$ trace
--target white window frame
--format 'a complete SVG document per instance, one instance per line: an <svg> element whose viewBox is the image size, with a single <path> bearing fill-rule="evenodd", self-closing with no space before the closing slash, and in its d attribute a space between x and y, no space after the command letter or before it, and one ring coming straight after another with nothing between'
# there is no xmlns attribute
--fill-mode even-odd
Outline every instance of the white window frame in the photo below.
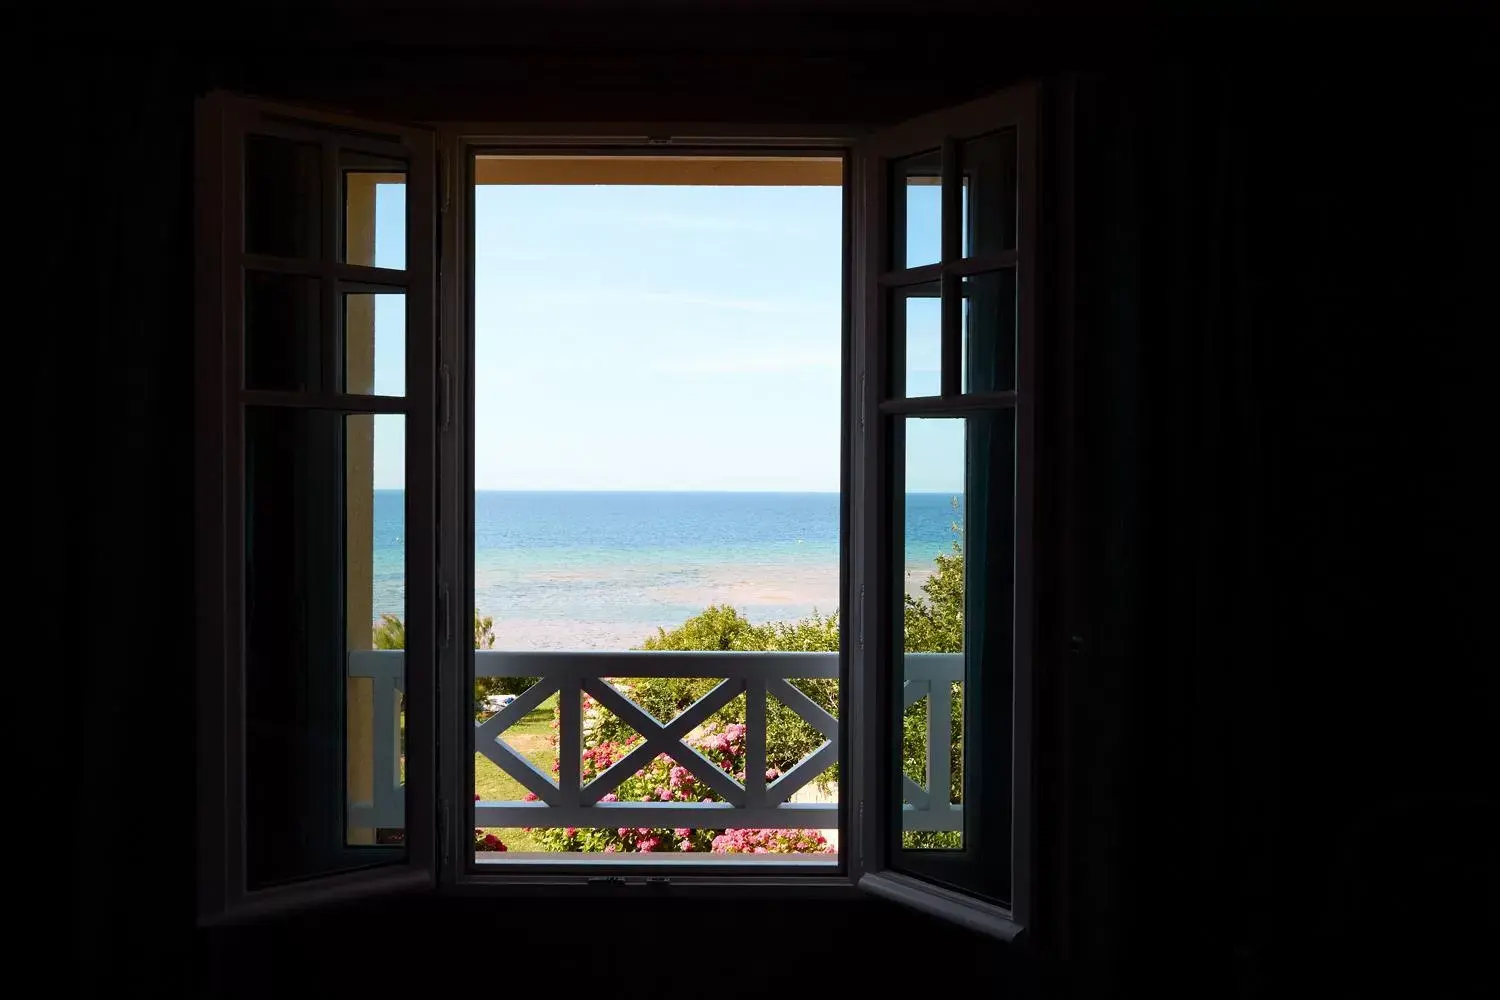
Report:
<svg viewBox="0 0 1500 1000"><path fill-rule="evenodd" d="M237 592L222 584L236 568L238 536L225 531L237 479L226 472L237 427L226 417L236 383L223 329L238 300L226 291L226 127L221 112L240 99L217 95L219 121L200 108L200 191L217 186L218 196L200 201L199 239L219 246L219 253L199 254L200 383L211 386L200 398L200 523L204 536L220 542L200 559L201 617L203 791L206 808L201 832L204 914L249 913L372 891L435 884L449 892L560 895L594 899L600 877L609 877L611 898L675 895L851 896L869 892L1005 940L1018 940L1032 920L1035 880L1032 834L1037 822L1031 788L1033 727L1030 554L1017 579L1011 906L1003 907L894 871L885 815L892 809L890 741L880 704L878 645L865 643L880 616L874 547L884 544L871 517L882 482L878 462L881 413L875 379L880 369L878 273L882 239L885 159L937 146L931 139L1014 126L1021 136L1020 258L1033 264L1020 272L1021 343L1034 344L1037 321L1037 144L1039 88L1028 84L876 134L857 128L756 127L736 128L688 123L639 125L450 123L439 125L425 195L436 207L429 220L439 244L431 282L436 316L435 355L420 389L421 366L408 366L408 397L430 402L437 483L432 664L410 672L408 740L421 739L425 712L429 744L436 752L431 782L407 772L408 861L399 871L355 872L252 895L243 889L242 781L237 769ZM472 644L465 640L472 601L472 398L468 387L473 326L471 215L474 154L499 148L555 155L561 151L760 153L779 151L844 155L844 333L841 606L845 611L841 659L841 843L838 869L791 872L730 865L699 869L527 871L520 865L475 869L472 846ZM1024 539L1033 514L1034 368L1029 348L1023 346L1017 372L1018 496L1018 537ZM294 114L330 127L396 133L430 144L431 132L295 110ZM408 194L409 231L419 226L424 193L415 162ZM430 829L411 820L422 814L436 817ZM408 296L408 309L422 309L421 295Z"/></svg>

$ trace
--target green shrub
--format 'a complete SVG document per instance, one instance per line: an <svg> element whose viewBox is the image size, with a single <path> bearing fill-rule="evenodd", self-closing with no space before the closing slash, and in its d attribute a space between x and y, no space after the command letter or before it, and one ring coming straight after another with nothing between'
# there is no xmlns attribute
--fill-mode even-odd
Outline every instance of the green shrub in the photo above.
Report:
<svg viewBox="0 0 1500 1000"><path fill-rule="evenodd" d="M488 712L483 706L489 696L499 694L520 694L536 683L539 678L531 677L476 677L474 695L474 712L477 719ZM372 633L374 649L404 649L406 645L404 621L396 614L382 613L380 620L374 627ZM480 616L476 609L473 620L473 632L474 648L480 650L492 649L496 641L493 629L494 621L492 616Z"/></svg>

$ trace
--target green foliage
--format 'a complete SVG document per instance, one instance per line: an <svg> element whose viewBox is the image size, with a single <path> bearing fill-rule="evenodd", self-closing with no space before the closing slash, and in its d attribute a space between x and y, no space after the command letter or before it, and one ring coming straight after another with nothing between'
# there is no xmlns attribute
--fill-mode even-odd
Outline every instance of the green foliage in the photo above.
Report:
<svg viewBox="0 0 1500 1000"><path fill-rule="evenodd" d="M712 605L669 632L659 627L656 636L647 638L640 648L646 650L677 651L707 651L762 650L766 648L763 628L755 626L728 605Z"/></svg>
<svg viewBox="0 0 1500 1000"><path fill-rule="evenodd" d="M904 594L904 623L905 649L909 652L961 652L963 648L964 596L964 562L961 525L955 521L950 526L956 537L948 554L938 554L934 572L922 583L920 595ZM904 773L915 782L925 785L926 736L928 725L928 701L924 699L911 708L903 718L902 760ZM963 802L963 691L961 683L952 683L950 692L953 735L950 745L951 802ZM955 831L903 832L903 846L910 848L957 848L961 846L961 834Z"/></svg>
<svg viewBox="0 0 1500 1000"><path fill-rule="evenodd" d="M640 647L649 650L704 651L816 651L837 652L839 640L837 612L827 617L816 612L798 621L755 625L728 605L713 605L670 631L661 628ZM773 699L767 705L767 764L784 771L818 748L825 739L790 708ZM717 679L681 678L636 678L626 680L632 700L663 722L675 716L720 683ZM835 679L799 679L790 682L831 715L838 716L838 683ZM715 721L724 725L745 722L744 699L739 697L714 716ZM625 732L610 732L610 738L623 739Z"/></svg>
<svg viewBox="0 0 1500 1000"><path fill-rule="evenodd" d="M955 521L950 523L950 530L956 535L949 553L936 555L934 572L921 584L922 595L904 594L904 625L905 647L908 652L959 653L963 648L964 605L964 562L961 525ZM953 500L955 512L958 504Z"/></svg>
<svg viewBox="0 0 1500 1000"><path fill-rule="evenodd" d="M485 714L489 711L483 707L486 699L492 696L506 694L519 695L537 683L538 677L480 677L475 679L474 708L476 718ZM496 640L493 630L493 618L489 616L481 617L476 610L474 616L474 649L479 650L493 649Z"/></svg>
<svg viewBox="0 0 1500 1000"><path fill-rule="evenodd" d="M475 680L474 709L476 716L482 714L485 699L495 694L520 694L536 683L536 677L483 677ZM375 649L404 649L406 645L405 622L395 614L383 613L379 622L373 629L373 645ZM473 640L475 650L493 649L496 639L493 629L494 621L492 616L481 616L476 609L473 619Z"/></svg>
<svg viewBox="0 0 1500 1000"><path fill-rule="evenodd" d="M379 623L373 630L373 648L383 650L404 649L406 644L405 639L405 627L402 619L392 613L383 613Z"/></svg>

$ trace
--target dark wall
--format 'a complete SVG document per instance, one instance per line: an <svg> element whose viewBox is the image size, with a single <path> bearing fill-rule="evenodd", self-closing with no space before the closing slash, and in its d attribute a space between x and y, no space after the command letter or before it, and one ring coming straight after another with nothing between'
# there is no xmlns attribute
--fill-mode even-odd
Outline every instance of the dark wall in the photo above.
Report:
<svg viewBox="0 0 1500 1000"><path fill-rule="evenodd" d="M1356 54L1319 30L1250 35L1233 51L1159 44L1150 70L1117 72L1080 96L1078 354L1085 627L1092 652L1073 665L1070 855L1076 954L1104 956L1151 982L1183 976L1254 994L1295 989L1461 995L1483 950L1486 885L1494 885L1493 785L1483 767L1491 689L1478 666L1478 474L1473 462L1489 449L1473 390L1484 321L1495 112L1480 60L1493 56L1483 35L1415 23L1367 36Z"/></svg>
<svg viewBox="0 0 1500 1000"><path fill-rule="evenodd" d="M495 25L454 38L420 20L369 22L354 43L329 36L196 45L87 43L53 51L56 63L90 68L46 83L61 221L45 230L56 302L44 341L67 385L88 388L39 430L40 527L66 546L48 588L88 623L57 632L58 649L108 642L120 658L86 663L62 682L93 732L77 852L124 844L107 889L79 880L78 967L90 986L140 984L164 993L248 992L309 979L352 993L342 955L379 950L404 957L363 984L371 996L418 975L433 991L556 973L587 951L613 974L641 977L686 941L698 954L737 956L767 933L766 962L703 961L692 976L733 991L835 989L852 942L856 983L929 982L915 956L940 948L952 978L1024 995L1044 983L1092 997L1190 983L1199 996L1279 994L1300 967L1341 987L1447 975L1478 947L1474 887L1494 841L1477 816L1480 685L1473 625L1470 481L1485 452L1463 379L1489 326L1478 302L1488 192L1481 189L1483 32L1436 26L1385 28L1355 50L1330 26L1291 30L1030 24L970 31L936 18L857 27L832 16L782 24L627 20ZM1008 962L1003 950L883 904L650 907L624 921L573 907L396 901L206 939L192 932L191 364L192 341L191 114L194 94L216 84L414 117L887 122L1036 74L1083 70L1078 90L1075 596L1069 629L1082 640L1056 679L1046 792L1063 822L1046 843L1055 939L1069 961L1040 967ZM617 936L596 953L575 934L593 919ZM465 939L463 976L429 966ZM38 404L56 413L56 381L37 380Z"/></svg>

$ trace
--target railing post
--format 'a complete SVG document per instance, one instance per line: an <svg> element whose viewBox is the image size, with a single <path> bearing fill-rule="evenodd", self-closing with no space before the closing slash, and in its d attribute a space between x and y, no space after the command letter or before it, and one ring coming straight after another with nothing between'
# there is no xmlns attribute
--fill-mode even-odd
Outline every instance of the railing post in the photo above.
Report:
<svg viewBox="0 0 1500 1000"><path fill-rule="evenodd" d="M399 693L398 678L394 674L374 678L374 719L372 802L375 827L404 827L404 796L399 794L400 782L399 744L400 740Z"/></svg>
<svg viewBox="0 0 1500 1000"><path fill-rule="evenodd" d="M929 808L942 817L946 817L951 807L952 682L943 679L930 682L928 697L928 717L927 764Z"/></svg>
<svg viewBox="0 0 1500 1000"><path fill-rule="evenodd" d="M765 805L766 799L767 707L767 685L763 676L754 676L746 680L746 769L745 776L746 802L747 808L759 808Z"/></svg>
<svg viewBox="0 0 1500 1000"><path fill-rule="evenodd" d="M559 709L559 770L558 774L559 806L565 808L576 808L581 804L580 788L581 742L582 722L581 705L582 689L581 678L575 673L565 672L560 680L558 697Z"/></svg>

